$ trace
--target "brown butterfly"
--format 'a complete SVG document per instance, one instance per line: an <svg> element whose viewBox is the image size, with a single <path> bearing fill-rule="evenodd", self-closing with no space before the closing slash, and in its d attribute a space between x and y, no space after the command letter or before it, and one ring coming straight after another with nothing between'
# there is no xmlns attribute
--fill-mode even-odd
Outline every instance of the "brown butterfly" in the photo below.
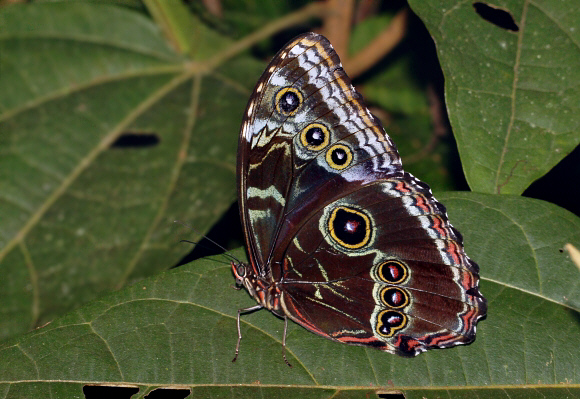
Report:
<svg viewBox="0 0 580 399"><path fill-rule="evenodd" d="M249 265L233 261L232 268L238 285L243 285L259 305L238 311L238 340L235 360L240 352L240 313L266 308L285 319L284 346L288 318L316 334L340 342L371 347L405 356L413 356L432 348L445 348L474 341L477 321L486 315L486 301L479 291L478 265L465 254L461 235L449 222L444 205L436 201L427 185L403 170L397 149L379 122L362 103L362 98L354 89L329 41L321 35L308 33L294 39L275 56L259 80L247 106L240 133L237 165L240 213L250 260Z"/></svg>

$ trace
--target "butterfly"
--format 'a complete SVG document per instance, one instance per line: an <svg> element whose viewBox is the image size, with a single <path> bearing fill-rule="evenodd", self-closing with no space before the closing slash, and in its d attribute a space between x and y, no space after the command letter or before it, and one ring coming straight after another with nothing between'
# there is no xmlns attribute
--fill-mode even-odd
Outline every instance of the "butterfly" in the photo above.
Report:
<svg viewBox="0 0 580 399"><path fill-rule="evenodd" d="M259 304L237 311L238 338L234 362L238 356L241 338L240 317L243 313L265 308L285 320L283 343L285 349L288 318L315 334L338 342L366 346L404 356L413 356L432 348L442 348L471 343L475 338L477 322L486 315L486 301L479 290L479 266L464 253L462 236L449 222L445 207L434 198L428 185L403 170L398 151L380 123L363 104L361 96L353 87L329 41L319 34L307 33L295 38L277 53L259 80L249 100L241 127L237 164L239 208L250 263L232 262L232 270L238 286L243 286Z"/></svg>

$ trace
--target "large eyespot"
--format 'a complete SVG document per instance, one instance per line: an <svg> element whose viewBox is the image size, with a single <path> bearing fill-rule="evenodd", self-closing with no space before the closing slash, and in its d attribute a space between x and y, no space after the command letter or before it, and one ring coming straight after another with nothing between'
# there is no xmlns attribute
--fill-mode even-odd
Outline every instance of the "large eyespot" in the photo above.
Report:
<svg viewBox="0 0 580 399"><path fill-rule="evenodd" d="M345 168L349 166L353 159L353 155L351 149L345 145L341 144L335 144L327 150L326 155L326 160L329 166L334 169L340 170Z"/></svg>
<svg viewBox="0 0 580 399"><path fill-rule="evenodd" d="M293 115L302 103L303 99L302 93L298 90L292 87L286 87L278 91L275 98L275 102L276 110L281 114L288 116Z"/></svg>
<svg viewBox="0 0 580 399"><path fill-rule="evenodd" d="M349 249L358 249L369 243L371 236L371 222L369 217L364 213L356 209L350 208L344 206L340 206L332 211L328 221L328 227L331 237L340 245Z"/></svg>
<svg viewBox="0 0 580 399"><path fill-rule="evenodd" d="M307 126L301 131L300 135L300 139L303 146L312 151L319 151L326 147L329 143L330 137L330 133L327 127L318 123L314 123Z"/></svg>
<svg viewBox="0 0 580 399"><path fill-rule="evenodd" d="M407 317L403 314L399 312L395 311L387 310L383 310L378 314L377 319L376 330L378 334L384 337L392 337L397 330L404 328L407 323Z"/></svg>
<svg viewBox="0 0 580 399"><path fill-rule="evenodd" d="M409 274L407 266L401 262L396 260L389 260L378 265L376 269L376 276L380 281L392 284L399 284L403 282L407 279Z"/></svg>
<svg viewBox="0 0 580 399"><path fill-rule="evenodd" d="M386 305L392 308L399 309L404 307L409 304L409 296L406 291L396 287L386 287L381 291L380 296L381 302Z"/></svg>

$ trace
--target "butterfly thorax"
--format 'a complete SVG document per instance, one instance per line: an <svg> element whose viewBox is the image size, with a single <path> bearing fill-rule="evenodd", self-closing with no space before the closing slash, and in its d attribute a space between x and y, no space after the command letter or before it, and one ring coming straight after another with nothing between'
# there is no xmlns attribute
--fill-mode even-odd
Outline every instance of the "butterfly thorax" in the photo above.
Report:
<svg viewBox="0 0 580 399"><path fill-rule="evenodd" d="M279 315L283 315L280 305L280 291L278 285L273 282L258 276L250 265L242 263L231 262L232 269L238 286L243 286L254 299L263 307Z"/></svg>

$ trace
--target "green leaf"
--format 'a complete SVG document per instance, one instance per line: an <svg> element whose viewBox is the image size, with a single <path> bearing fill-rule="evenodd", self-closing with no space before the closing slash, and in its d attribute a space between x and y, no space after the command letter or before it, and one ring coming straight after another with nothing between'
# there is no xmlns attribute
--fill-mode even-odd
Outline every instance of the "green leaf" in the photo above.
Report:
<svg viewBox="0 0 580 399"><path fill-rule="evenodd" d="M252 33L272 21L307 3L305 0L281 1L273 1L267 2L251 0L250 1L228 0L219 2L223 11L221 16L212 15L203 4L199 2L191 2L191 6L196 12L202 20L208 21L211 26L217 26L219 30L224 32L232 36L240 36Z"/></svg>
<svg viewBox="0 0 580 399"><path fill-rule="evenodd" d="M451 387L450 397L473 397L474 392L499 398L503 394L526 396L532 387L534 394L580 395L578 361L580 357L579 290L580 273L560 248L566 242L580 243L580 218L551 204L525 198L467 193L449 193L442 196L451 211L452 221L465 232L467 252L481 265L481 290L488 300L488 317L479 324L475 344L451 349L430 351L415 358L402 358L372 349L336 343L317 336L291 322L288 329L287 355L294 368L288 368L282 360L283 321L264 310L241 316L243 341L237 363L231 363L237 337L236 310L256 304L244 291L233 290L231 267L223 257L206 258L147 279L84 306L27 335L5 342L0 348L0 379L12 393L45 388L39 381L66 381L70 384L132 384L142 387L196 386L201 392L223 392L215 385L261 384L247 392L257 392L328 397L340 393L344 395L397 389L412 397L435 397ZM243 257L243 252L235 251L236 256Z"/></svg>
<svg viewBox="0 0 580 399"><path fill-rule="evenodd" d="M194 39L193 24L194 21L184 3L175 1L171 2L155 0L144 0L147 9L171 44L173 48L181 54L190 52L192 48L192 40Z"/></svg>
<svg viewBox="0 0 580 399"><path fill-rule="evenodd" d="M168 46L156 25L139 13L124 8L82 3L44 3L4 7L0 9L0 173L0 273L3 277L0 289L3 305L0 309L0 338L8 337L36 327L106 291L121 288L127 283L171 267L192 248L180 241L192 237L192 232L172 223L180 219L205 233L235 200L235 157L239 124L253 82L264 65L244 57L229 59L227 67L182 58Z"/></svg>
<svg viewBox="0 0 580 399"><path fill-rule="evenodd" d="M543 299L566 305L576 310L580 309L580 277L568 256L563 250L566 243L580 244L580 219L567 211L547 202L515 196L497 196L463 192L443 193L438 198L448 207L450 219L458 222L453 224L465 235L466 251L481 265L485 280L497 283L508 281L515 288L537 295Z"/></svg>
<svg viewBox="0 0 580 399"><path fill-rule="evenodd" d="M366 102L379 105L383 109L392 113L401 113L415 117L419 115L428 115L428 104L425 89L416 82L412 65L411 51L405 51L405 57L401 57L389 63L389 67L382 69L369 78L365 79L363 91ZM377 16L366 19L355 25L349 45L349 51L352 56L361 50L387 27L391 23L393 15L386 15L382 14Z"/></svg>
<svg viewBox="0 0 580 399"><path fill-rule="evenodd" d="M580 90L577 83L580 79L580 3L574 0L560 1L543 0L539 1L515 0L486 3L495 10L503 10L513 18L518 30L514 31L493 24L477 13L473 2L434 0L411 0L410 4L426 25L435 40L444 74L447 105L450 119L457 142L465 174L472 190L489 193L521 194L532 182L545 174L580 143Z"/></svg>

